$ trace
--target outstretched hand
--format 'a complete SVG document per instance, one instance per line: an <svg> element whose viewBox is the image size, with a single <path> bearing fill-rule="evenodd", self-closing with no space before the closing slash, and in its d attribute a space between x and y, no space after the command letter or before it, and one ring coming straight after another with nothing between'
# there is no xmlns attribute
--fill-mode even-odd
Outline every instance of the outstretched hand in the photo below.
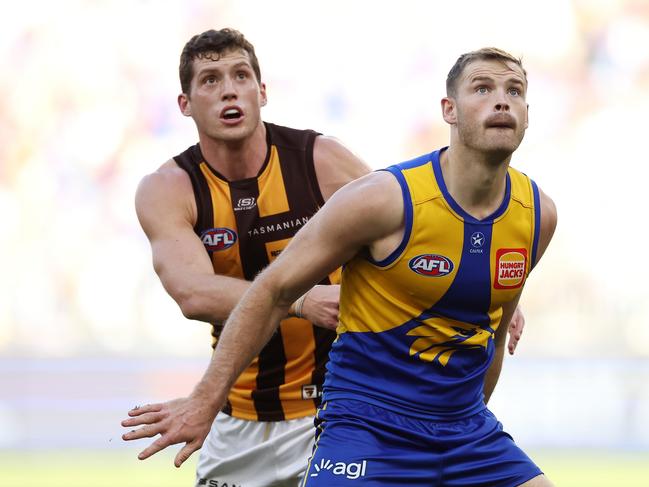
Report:
<svg viewBox="0 0 649 487"><path fill-rule="evenodd" d="M340 285L316 285L307 293L302 306L302 316L316 325L331 330L335 330L338 324Z"/></svg>
<svg viewBox="0 0 649 487"><path fill-rule="evenodd" d="M508 333L509 331L508 350L512 356L522 335L525 324L525 318L519 306L517 306L515 310L511 320L509 324Z"/></svg>
<svg viewBox="0 0 649 487"><path fill-rule="evenodd" d="M181 398L157 404L152 404L134 408L128 412L129 418L122 421L121 425L125 427L143 426L122 435L122 439L126 441L153 437L159 434L160 436L138 455L138 459L143 460L171 445L185 442L185 446L176 455L174 463L176 467L180 467L192 454L201 447L211 427L213 421L218 411L211 407L202 398L191 395L186 398Z"/></svg>

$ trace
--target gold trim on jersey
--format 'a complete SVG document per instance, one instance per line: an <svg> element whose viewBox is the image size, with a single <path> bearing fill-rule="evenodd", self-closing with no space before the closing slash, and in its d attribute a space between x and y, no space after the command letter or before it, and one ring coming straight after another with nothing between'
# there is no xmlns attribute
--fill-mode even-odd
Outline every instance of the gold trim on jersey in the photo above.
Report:
<svg viewBox="0 0 649 487"><path fill-rule="evenodd" d="M260 191L258 202L259 216L262 217L288 212L290 208L289 205L284 184L281 165L279 163L279 155L276 147L272 145L269 163L266 169L258 178L258 184Z"/></svg>

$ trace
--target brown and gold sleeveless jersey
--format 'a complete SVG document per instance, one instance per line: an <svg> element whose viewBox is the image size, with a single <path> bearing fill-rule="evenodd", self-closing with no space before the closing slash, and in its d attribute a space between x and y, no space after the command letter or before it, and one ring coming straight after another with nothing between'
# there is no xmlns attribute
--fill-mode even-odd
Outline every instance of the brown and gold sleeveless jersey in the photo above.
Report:
<svg viewBox="0 0 649 487"><path fill-rule="evenodd" d="M251 280L283 250L294 235L313 215L324 202L316 178L313 160L313 147L317 133L309 130L297 130L266 123L268 153L257 178L229 181L212 168L205 160L197 143L173 159L190 175L197 205L198 213L195 229L211 258L215 273ZM286 318L260 354L241 375L230 393L224 412L238 418L262 421L275 421L313 415L319 404L327 357L335 333L315 326L303 319ZM213 324L214 347L221 329L221 324ZM326 284L339 282L339 272L322 282Z"/></svg>

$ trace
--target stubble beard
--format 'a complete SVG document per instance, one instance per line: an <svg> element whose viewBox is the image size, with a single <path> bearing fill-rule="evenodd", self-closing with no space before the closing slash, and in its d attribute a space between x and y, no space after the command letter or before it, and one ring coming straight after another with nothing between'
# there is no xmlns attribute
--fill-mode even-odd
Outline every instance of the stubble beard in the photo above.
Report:
<svg viewBox="0 0 649 487"><path fill-rule="evenodd" d="M508 129L485 129L481 124L473 124L469 127L458 124L458 133L461 143L471 150L478 153L485 155L487 160L497 165L508 159L519 146L525 133L519 134L517 130L511 136L505 136L505 134L499 134L489 135L489 131L508 130Z"/></svg>

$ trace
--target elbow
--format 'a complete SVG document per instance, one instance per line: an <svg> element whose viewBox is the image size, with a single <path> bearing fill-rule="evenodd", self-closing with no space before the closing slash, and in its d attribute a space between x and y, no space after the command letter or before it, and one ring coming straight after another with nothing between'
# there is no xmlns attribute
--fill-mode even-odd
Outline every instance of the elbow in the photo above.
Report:
<svg viewBox="0 0 649 487"><path fill-rule="evenodd" d="M184 317L191 320L208 321L209 323L209 314L207 308L207 304L203 298L197 293L189 289L184 290L179 290L172 294Z"/></svg>
<svg viewBox="0 0 649 487"><path fill-rule="evenodd" d="M196 299L190 297L183 299L178 299L177 302L184 317L191 320L207 321L204 319L205 315L200 305Z"/></svg>

